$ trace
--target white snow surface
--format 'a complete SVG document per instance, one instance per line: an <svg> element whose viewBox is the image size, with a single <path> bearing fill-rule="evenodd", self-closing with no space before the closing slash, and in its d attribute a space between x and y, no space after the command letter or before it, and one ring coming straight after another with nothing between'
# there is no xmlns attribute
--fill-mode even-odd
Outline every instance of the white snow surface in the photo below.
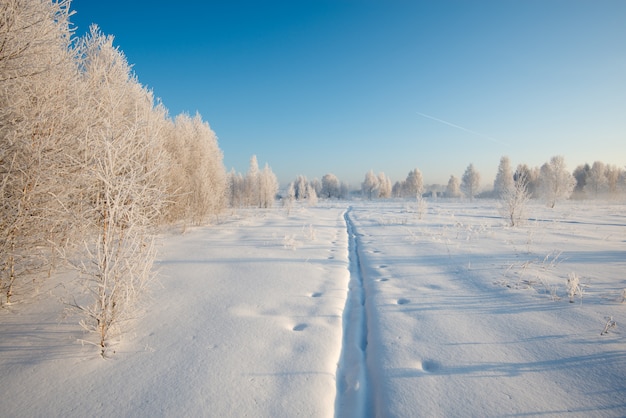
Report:
<svg viewBox="0 0 626 418"><path fill-rule="evenodd" d="M321 202L315 207L295 206L288 215L286 208L240 210L215 225L160 234L159 279L153 283L139 315L114 343L106 360L90 342L96 338L81 331L76 314L64 308L78 288L69 273L60 273L45 281L34 300L0 309L0 412L3 417L171 416L254 417L478 417L539 416L544 417L626 417L626 205L615 203L564 202L552 210L533 201L528 223L510 229L498 214L497 201L430 201L422 218L414 201ZM579 277L582 293L570 300L565 286L571 273ZM617 324L601 336L609 318Z"/></svg>

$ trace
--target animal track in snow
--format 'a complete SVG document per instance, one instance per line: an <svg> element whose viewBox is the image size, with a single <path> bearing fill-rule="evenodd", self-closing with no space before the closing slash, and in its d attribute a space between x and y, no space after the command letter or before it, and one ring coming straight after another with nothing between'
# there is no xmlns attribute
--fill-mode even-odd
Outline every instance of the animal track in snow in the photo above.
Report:
<svg viewBox="0 0 626 418"><path fill-rule="evenodd" d="M417 369L426 373L435 373L440 370L441 366L438 362L431 360L424 360L420 362L419 361L416 367Z"/></svg>

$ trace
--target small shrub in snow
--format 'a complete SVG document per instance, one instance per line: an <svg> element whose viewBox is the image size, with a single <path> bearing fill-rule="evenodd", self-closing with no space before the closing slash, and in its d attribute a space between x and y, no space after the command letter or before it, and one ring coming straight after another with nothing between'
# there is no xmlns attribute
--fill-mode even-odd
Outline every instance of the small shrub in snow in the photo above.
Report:
<svg viewBox="0 0 626 418"><path fill-rule="evenodd" d="M575 273L570 273L567 280L567 292L569 299L569 303L574 303L574 298L577 294L581 299L582 304L582 293L583 295L582 289L579 278Z"/></svg>
<svg viewBox="0 0 626 418"><path fill-rule="evenodd" d="M295 235L285 235L283 239L283 246L285 249L289 249L294 250L297 248L297 243Z"/></svg>
<svg viewBox="0 0 626 418"><path fill-rule="evenodd" d="M609 317L605 317L606 323L603 330L600 335L606 335L610 329L615 328L617 325L616 321L614 320L612 316L607 316Z"/></svg>

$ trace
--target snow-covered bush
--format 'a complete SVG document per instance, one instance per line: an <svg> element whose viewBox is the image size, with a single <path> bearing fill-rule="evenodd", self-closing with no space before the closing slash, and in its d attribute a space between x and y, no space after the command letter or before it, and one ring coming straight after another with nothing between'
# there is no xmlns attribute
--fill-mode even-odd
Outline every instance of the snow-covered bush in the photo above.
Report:
<svg viewBox="0 0 626 418"><path fill-rule="evenodd" d="M570 273L568 276L566 285L567 293L570 303L574 303L574 298L578 295L581 299L581 304L583 295L582 289L579 278L575 273Z"/></svg>

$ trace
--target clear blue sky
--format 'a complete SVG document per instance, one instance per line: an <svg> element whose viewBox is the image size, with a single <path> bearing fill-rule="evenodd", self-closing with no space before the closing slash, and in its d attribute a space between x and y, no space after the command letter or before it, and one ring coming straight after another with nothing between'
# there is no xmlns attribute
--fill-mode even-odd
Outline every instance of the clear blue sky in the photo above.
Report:
<svg viewBox="0 0 626 418"><path fill-rule="evenodd" d="M72 21L80 35L96 22L105 34L115 35L115 44L123 50L141 82L163 100L171 115L199 112L217 133L226 168L246 172L250 155L256 154L261 165L268 162L283 184L302 174L311 179L330 172L357 186L368 170L383 171L396 182L417 166L428 183L446 183L452 173L460 177L469 163L474 163L484 179L483 186L493 180L501 155L508 155L515 167L519 162L537 167L554 155L564 155L571 171L579 164L596 160L626 166L626 1L576 0L413 1L389 0L190 1L74 0Z"/></svg>

